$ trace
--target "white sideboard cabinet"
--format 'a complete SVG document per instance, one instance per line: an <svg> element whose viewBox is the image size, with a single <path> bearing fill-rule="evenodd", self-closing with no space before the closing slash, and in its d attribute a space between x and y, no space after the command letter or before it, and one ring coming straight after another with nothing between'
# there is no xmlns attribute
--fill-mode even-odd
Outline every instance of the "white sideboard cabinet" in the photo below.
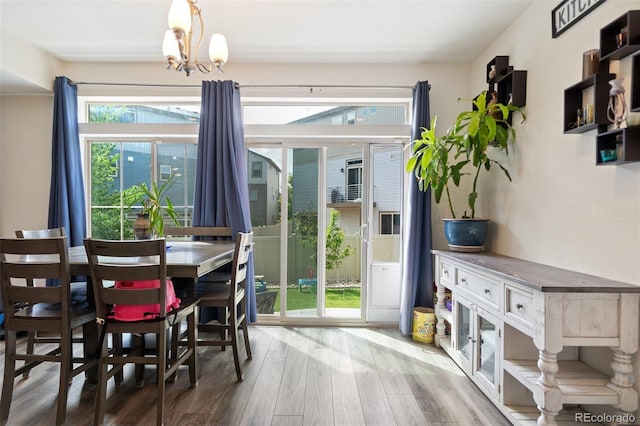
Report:
<svg viewBox="0 0 640 426"><path fill-rule="evenodd" d="M436 313L437 321L435 340L513 424L554 425L561 421L573 422L575 414L566 414L564 408L585 405L609 405L626 414L638 410L638 395L633 386L634 381L631 357L638 349L640 287L634 285L489 253L463 253L434 250L437 293ZM611 351L611 376L599 371L579 360L580 347L608 347Z"/></svg>

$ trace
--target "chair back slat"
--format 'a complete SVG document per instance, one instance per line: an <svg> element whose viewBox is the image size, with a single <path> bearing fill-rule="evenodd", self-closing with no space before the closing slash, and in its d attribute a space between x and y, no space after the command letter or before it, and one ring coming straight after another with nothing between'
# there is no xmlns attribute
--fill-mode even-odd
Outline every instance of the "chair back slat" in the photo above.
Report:
<svg viewBox="0 0 640 426"><path fill-rule="evenodd" d="M61 303L60 312L64 319L68 318L70 303L70 271L68 259L66 236L59 237L26 239L18 238L0 238L0 286L4 311L7 318L12 318L16 315L14 305L19 304L33 305L39 303ZM32 281L36 279L48 279L55 280L60 285L55 287L38 287L25 285L25 281Z"/></svg>
<svg viewBox="0 0 640 426"><path fill-rule="evenodd" d="M92 239L84 240L94 291L97 314L99 318L107 318L110 305L119 304L123 305L160 304L160 312L166 312L166 243L164 238L147 240L123 240L119 241ZM145 281L148 280L160 280L160 288L144 289L117 288L113 283L119 281Z"/></svg>
<svg viewBox="0 0 640 426"><path fill-rule="evenodd" d="M96 271L103 281L137 281L157 279L161 273L161 266L157 264L137 265L125 264L106 264L96 263Z"/></svg>
<svg viewBox="0 0 640 426"><path fill-rule="evenodd" d="M54 237L50 238L26 239L17 238L15 239L6 238L4 239L3 253L7 255L13 254L18 255L55 255L51 257L66 255L66 250L62 253L60 253L59 248L60 237ZM58 261L55 259L45 258L45 261ZM64 237L64 241L66 245L66 237Z"/></svg>
<svg viewBox="0 0 640 426"><path fill-rule="evenodd" d="M16 237L21 238L29 239L40 238L48 238L64 236L67 234L62 226L58 228L43 229L29 230L15 230Z"/></svg>
<svg viewBox="0 0 640 426"><path fill-rule="evenodd" d="M60 303L63 296L61 287L56 286L46 287L30 287L18 285L13 285L8 288L8 300L14 304L19 303L35 304L38 303Z"/></svg>

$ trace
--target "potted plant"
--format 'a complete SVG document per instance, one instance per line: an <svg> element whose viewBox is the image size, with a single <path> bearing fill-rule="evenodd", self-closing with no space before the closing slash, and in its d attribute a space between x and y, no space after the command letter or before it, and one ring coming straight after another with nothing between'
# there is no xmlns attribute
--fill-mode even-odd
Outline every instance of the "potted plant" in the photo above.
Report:
<svg viewBox="0 0 640 426"><path fill-rule="evenodd" d="M180 225L177 214L170 199L166 194L175 183L177 175L172 173L168 179L158 186L156 182L152 182L149 188L146 183L139 184L135 191L135 197L132 205L140 203L142 207L141 211L137 214L137 218L134 224L134 230L137 239L146 239L163 235L164 227L164 221L166 217L170 218L176 226Z"/></svg>
<svg viewBox="0 0 640 426"><path fill-rule="evenodd" d="M526 117L520 107L498 103L493 92L491 100L487 101L488 92L484 91L477 98L470 100L473 106L472 110L461 112L444 136L436 136L437 116L433 119L430 129L422 129L421 138L414 141L411 156L405 168L414 174L421 190L432 189L436 203L441 201L443 193L446 194L451 217L445 220L445 236L451 249L461 251L483 251L487 233L488 219L476 218L477 184L481 170L490 170L495 164L511 182L511 177L507 169L498 161L490 156L492 150L503 151L508 155L508 144L516 140L516 133L510 122L515 112L520 112L523 123ZM465 210L460 220L456 216L451 197L451 182L458 188L463 175L473 175L473 181L467 200L470 214Z"/></svg>

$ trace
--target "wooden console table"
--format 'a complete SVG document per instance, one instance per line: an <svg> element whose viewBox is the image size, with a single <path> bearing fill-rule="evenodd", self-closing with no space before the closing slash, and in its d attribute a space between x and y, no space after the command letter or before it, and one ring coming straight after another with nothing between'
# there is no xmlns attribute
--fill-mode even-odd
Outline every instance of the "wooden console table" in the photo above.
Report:
<svg viewBox="0 0 640 426"><path fill-rule="evenodd" d="M513 424L555 425L564 406L581 404L610 405L625 413L638 410L638 394L633 387L634 379L631 357L638 350L640 286L606 279L489 253L461 253L434 250L437 293L436 315L437 319L436 345L441 346ZM611 377L587 365L579 359L579 347L611 347ZM444 305L449 297L452 301L450 312Z"/></svg>

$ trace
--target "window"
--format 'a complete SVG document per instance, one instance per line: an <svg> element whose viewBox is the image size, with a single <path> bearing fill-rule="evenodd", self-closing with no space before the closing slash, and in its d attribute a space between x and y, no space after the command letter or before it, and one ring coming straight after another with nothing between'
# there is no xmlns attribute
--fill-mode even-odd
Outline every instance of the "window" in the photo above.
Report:
<svg viewBox="0 0 640 426"><path fill-rule="evenodd" d="M258 201L258 190L254 188L251 188L249 191L249 201L253 202Z"/></svg>
<svg viewBox="0 0 640 426"><path fill-rule="evenodd" d="M88 114L88 118L87 122L92 123L199 123L200 115L200 105L169 105L165 104L151 105L145 105L129 104L125 105L117 104L98 104L90 103L87 108Z"/></svg>
<svg viewBox="0 0 640 426"><path fill-rule="evenodd" d="M169 195L183 225L190 226L193 205L198 126L200 115L200 99L186 97L178 99L145 97L140 99L81 96L79 105L80 131L85 150L87 182L87 205L89 230L91 237L112 239L133 238L132 223L141 207L140 201L131 199L134 188L142 184L163 183L173 174L179 175ZM345 125L348 117L356 124L370 124L402 129L397 134L406 134L407 103L398 100L386 101L381 105L373 107L355 103L327 102L309 104L285 103L278 105L243 100L243 115L246 135L253 124L312 125L334 124ZM265 184L265 190L251 191L253 217L260 214L266 224L280 220L280 175L276 156L273 164L264 160L250 162L248 173L256 185ZM362 159L351 158L355 163L345 166L344 173L335 185L349 185L349 201L360 200L362 195ZM376 109L381 119L376 122L368 122L359 118L364 109L368 118ZM172 126L177 122L184 126ZM272 165L277 170L272 174ZM347 201L346 190L343 201ZM256 210L263 207L264 212Z"/></svg>
<svg viewBox="0 0 640 426"><path fill-rule="evenodd" d="M390 104L375 106L328 104L324 105L253 105L243 105L243 124L247 124L320 125L379 125L406 124L407 108L406 104Z"/></svg>
<svg viewBox="0 0 640 426"><path fill-rule="evenodd" d="M388 235L392 234L396 235L400 234L400 213L390 213L386 212L384 213L380 213L380 229L379 233Z"/></svg>
<svg viewBox="0 0 640 426"><path fill-rule="evenodd" d="M174 104L164 101L155 101L145 104L133 103L110 103L106 97L95 101L91 97L79 98L79 120L82 139L86 147L87 196L89 233L92 237L110 239L134 239L133 222L141 208L140 187L143 183L149 187L155 181L159 186L167 182L172 175L177 176L167 194L179 218L180 225L190 225L193 207L197 147L196 140L200 106L199 99L188 100L193 104L187 105L186 99ZM177 130L173 123L192 124L194 129L185 136L185 126ZM151 128L164 136L152 135ZM124 132L121 123L130 123ZM168 224L175 224L169 219Z"/></svg>
<svg viewBox="0 0 640 426"><path fill-rule="evenodd" d="M350 110L352 111L347 111L346 118L346 122L349 126L350 125L356 124L356 111L354 110Z"/></svg>
<svg viewBox="0 0 640 426"><path fill-rule="evenodd" d="M251 166L251 177L254 178L262 178L262 162L260 161L252 161Z"/></svg>
<svg viewBox="0 0 640 426"><path fill-rule="evenodd" d="M133 239L133 221L140 210L142 201L137 196L141 184L150 185L152 180L167 181L172 173L176 175L176 180L167 193L182 224L186 225L190 224L193 207L194 180L197 148L195 144L187 143L168 144L149 141L134 141L115 140L90 142L90 220L91 236L95 238L114 239ZM154 158L164 163L156 167ZM114 173L119 170L119 174Z"/></svg>
<svg viewBox="0 0 640 426"><path fill-rule="evenodd" d="M170 178L172 173L172 169L170 165L162 164L158 167L160 167L160 180L162 181L166 181Z"/></svg>
<svg viewBox="0 0 640 426"><path fill-rule="evenodd" d="M361 200L362 196L362 159L353 159L346 161L346 183L347 201L354 201Z"/></svg>

